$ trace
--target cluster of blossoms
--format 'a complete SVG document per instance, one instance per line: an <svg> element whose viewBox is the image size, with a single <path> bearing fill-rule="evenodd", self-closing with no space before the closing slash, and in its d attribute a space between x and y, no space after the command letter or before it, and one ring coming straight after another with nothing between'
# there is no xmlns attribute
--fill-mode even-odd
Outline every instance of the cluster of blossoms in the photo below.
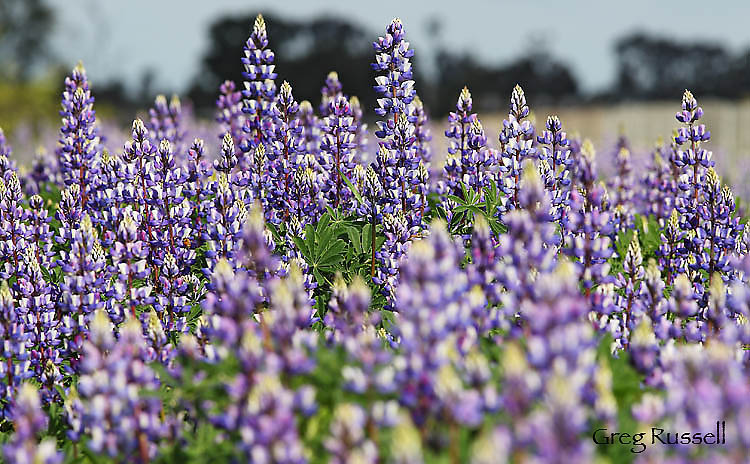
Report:
<svg viewBox="0 0 750 464"><path fill-rule="evenodd" d="M521 86L514 87L496 148L474 110L471 93L464 87L448 120L446 162L437 166L426 107L416 94L410 47L401 20L394 19L375 43L376 146L369 147L359 99L347 95L335 71L326 76L319 105L296 100L290 82L276 83L275 59L263 17L259 15L244 48L242 91L230 80L221 85L217 102L216 151L201 138L188 139L194 120L178 98L157 97L146 121L135 119L124 146L114 148L100 134L87 75L80 64L65 81L60 141L53 164L36 160L32 170L19 169L0 130L0 438L3 462L24 463L103 458L119 462L173 461L188 456L220 462L423 462L448 456L449 462L595 462L598 457L589 433L597 424L613 425L630 411L619 410L610 362L631 371L648 389L631 413L639 423L681 430L711 429L717 420L726 422L727 446L705 450L682 444L638 457L642 462L741 462L748 454L750 307L750 242L729 187L723 184L704 145L711 135L699 121L704 113L690 92L684 94L677 135L654 151L649 171L640 175L622 137L615 150L616 175L606 183L599 180L593 144L567 135L559 118L551 115L537 131Z"/></svg>

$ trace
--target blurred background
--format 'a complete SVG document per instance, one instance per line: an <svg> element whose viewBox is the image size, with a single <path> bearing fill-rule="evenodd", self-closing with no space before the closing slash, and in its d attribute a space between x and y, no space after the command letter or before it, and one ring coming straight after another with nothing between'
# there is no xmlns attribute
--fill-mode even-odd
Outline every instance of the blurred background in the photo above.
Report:
<svg viewBox="0 0 750 464"><path fill-rule="evenodd" d="M416 86L434 121L433 137L439 144L446 115L454 106L461 87L468 85L491 141L496 138L512 87L519 82L539 123L549 114L558 114L567 130L591 138L602 152L612 150L619 133L626 133L633 151L647 153L659 137L670 138L683 89L690 88L706 111L706 123L713 135L711 146L717 156L738 163L750 159L750 28L745 24L750 15L750 2L739 0L710 5L704 1L632 0L625 2L528 0L524 2L497 0L368 1L280 0L272 2L237 0L188 1L0 0L0 123L22 159L45 133L54 137L64 76L81 59L91 80L98 115L111 124L127 127L134 116L150 106L158 93L178 94L200 119L211 120L220 82L226 79L242 82L240 56L257 12L266 17L271 48L275 51L279 78L291 81L297 100L308 99L317 107L320 89L328 71L337 70L347 95L358 95L365 109L374 107L373 82L369 64L373 58L371 43L395 15L401 17L415 53Z"/></svg>

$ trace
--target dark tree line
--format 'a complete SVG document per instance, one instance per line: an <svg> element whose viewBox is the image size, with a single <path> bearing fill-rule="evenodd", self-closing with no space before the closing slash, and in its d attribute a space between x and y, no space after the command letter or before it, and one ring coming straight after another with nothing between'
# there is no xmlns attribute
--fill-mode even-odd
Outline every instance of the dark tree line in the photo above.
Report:
<svg viewBox="0 0 750 464"><path fill-rule="evenodd" d="M371 43L372 36L359 26L338 18L317 18L304 22L288 20L271 15L264 16L269 34L270 48L275 52L278 81L288 80L293 86L295 98L300 101L307 99L316 107L320 99L320 90L328 73L336 70L347 95L358 95L364 105L374 106L374 92L369 84L374 78L369 64L373 58ZM229 17L220 19L211 26L209 32L209 48L202 60L202 66L191 87L190 96L198 106L211 105L216 98L219 85L226 79L234 80L239 86L243 79L241 75L242 67L240 59L243 55L243 45L247 39L254 20L253 16L241 17Z"/></svg>
<svg viewBox="0 0 750 464"><path fill-rule="evenodd" d="M653 36L643 33L635 33L619 39L615 45L618 67L617 80L606 97L614 99L660 99L673 98L686 88L691 89L696 95L732 98L750 95L750 48L738 54L732 54L720 44L702 41L685 42Z"/></svg>
<svg viewBox="0 0 750 464"><path fill-rule="evenodd" d="M308 99L316 106L320 99L320 89L328 72L334 70L338 72L345 94L358 96L366 108L374 107L373 75L370 66L374 56L371 44L377 33L340 18L317 18L303 23L269 15L265 16L271 48L275 51L279 79L290 80L297 100ZM481 110L494 110L503 108L512 87L520 81L536 100L558 99L577 95L577 86L574 76L567 66L541 51L501 66L482 64L468 54L456 54L441 50L437 55L436 74L426 76L420 63L423 58L417 53L413 61L418 92L434 115L443 115L452 109L462 86L469 85ZM218 86L226 79L242 82L240 60L243 44L247 37L254 18L248 16L243 18L229 17L218 20L210 27L210 46L203 58L201 71L197 74L189 94L199 107L211 104L216 97Z"/></svg>
<svg viewBox="0 0 750 464"><path fill-rule="evenodd" d="M734 54L719 43L700 41L685 42L643 33L633 33L618 40L613 47L617 65L616 78L609 89L596 95L581 94L576 77L569 66L541 48L533 48L511 62L495 63L480 60L468 53L457 53L438 48L434 66L428 66L418 44L414 64L418 92L433 115L439 117L451 110L462 87L467 84L474 95L476 108L482 111L505 110L510 90L520 82L534 103L638 100L678 98L686 87L702 97L738 98L750 95L750 48ZM337 70L346 95L357 95L366 109L374 108L373 74L369 65L374 58L371 43L379 33L342 18L323 16L302 21L267 15L266 19L271 48L275 51L279 80L290 80L297 100L308 99L317 107L320 100L320 89L328 72ZM55 21L52 11L43 0L0 0L0 78L12 80L28 80L35 70L58 65L49 51L49 36ZM250 32L255 16L232 16L217 19L209 28L209 46L201 61L200 69L193 78L188 95L198 110L210 116L221 82L229 78L241 86L241 66L242 47ZM134 94L127 91L123 81L99 83L95 91L98 101L115 104L122 108L142 108L151 103L157 89L153 89L154 71L146 71L140 84L140 90ZM436 22L433 27L434 42L439 43L440 28Z"/></svg>
<svg viewBox="0 0 750 464"><path fill-rule="evenodd" d="M28 78L35 66L49 59L48 42L49 32L54 21L51 9L47 6L43 0L0 0L0 64L0 77L8 80L24 79Z"/></svg>
<svg viewBox="0 0 750 464"><path fill-rule="evenodd" d="M750 95L750 48L734 55L721 44L702 41L686 42L643 33L632 33L618 40L612 48L616 58L617 76L610 88L595 95L581 95L577 79L569 65L557 59L543 49L533 49L511 62L499 64L480 61L468 53L454 53L444 50L437 51L435 71L427 75L420 63L420 53L416 54L414 64L418 91L434 116L441 116L452 110L459 92L465 84L471 89L478 111L504 110L510 91L519 82L535 102L584 102L588 100L611 101L660 99L677 99L686 87L702 97L736 98ZM358 96L367 109L375 105L369 64L373 58L371 42L378 34L341 18L318 18L303 23L268 15L267 22L271 47L276 51L278 78L289 80L293 85L297 99L309 99L315 106L319 101L319 90L328 72L334 69L338 72L346 94ZM254 18L249 16L219 19L210 29L210 47L203 58L201 72L196 76L190 94L199 107L210 105L216 97L218 86L225 79L242 80L240 61L242 47Z"/></svg>

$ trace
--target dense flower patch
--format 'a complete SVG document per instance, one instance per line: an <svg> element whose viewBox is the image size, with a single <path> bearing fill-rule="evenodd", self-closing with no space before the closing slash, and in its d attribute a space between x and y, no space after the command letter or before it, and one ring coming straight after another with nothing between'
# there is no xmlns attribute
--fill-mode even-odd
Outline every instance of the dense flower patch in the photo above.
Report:
<svg viewBox="0 0 750 464"><path fill-rule="evenodd" d="M320 107L296 101L291 83L278 81L264 19L259 15L244 48L244 83L224 82L217 100L220 148L214 154L200 137L190 141L192 120L177 98L158 97L146 120L136 119L124 147L111 146L96 120L93 93L82 65L64 81L59 142L54 154L37 157L29 170L18 168L0 131L0 348L0 439L4 463L107 462L523 462L586 463L601 458L622 462L745 462L750 452L750 390L746 345L750 343L749 243L731 191L715 172L701 110L692 94L685 90L672 143L657 148L647 169L634 171L625 139L618 146L616 175L602 183L593 144L569 135L556 115L536 124L521 86L512 89L509 112L493 141L474 110L470 90L462 90L447 123L448 153L443 166L433 161L429 118L412 77L412 49L397 18L373 44L377 123L371 133L363 121L363 109L334 72L324 82ZM669 431L712 432L718 420L726 425L722 446L672 445L601 447L592 433L600 428L633 434L656 426Z"/></svg>

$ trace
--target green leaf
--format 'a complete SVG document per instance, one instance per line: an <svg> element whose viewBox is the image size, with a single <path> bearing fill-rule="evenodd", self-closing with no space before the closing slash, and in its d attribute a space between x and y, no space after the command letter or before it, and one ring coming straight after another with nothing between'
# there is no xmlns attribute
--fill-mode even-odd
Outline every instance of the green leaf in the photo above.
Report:
<svg viewBox="0 0 750 464"><path fill-rule="evenodd" d="M372 224L366 224L362 231L361 240L362 250L368 254L371 253L372 243Z"/></svg>
<svg viewBox="0 0 750 464"><path fill-rule="evenodd" d="M356 199L359 204L363 204L364 202L362 196L348 178L344 175L340 169L338 170L339 174L346 184L350 189L354 195Z"/></svg>
<svg viewBox="0 0 750 464"><path fill-rule="evenodd" d="M363 252L363 248L360 234L359 230L353 227L347 227L347 233L348 237L354 248L357 253L362 254Z"/></svg>

